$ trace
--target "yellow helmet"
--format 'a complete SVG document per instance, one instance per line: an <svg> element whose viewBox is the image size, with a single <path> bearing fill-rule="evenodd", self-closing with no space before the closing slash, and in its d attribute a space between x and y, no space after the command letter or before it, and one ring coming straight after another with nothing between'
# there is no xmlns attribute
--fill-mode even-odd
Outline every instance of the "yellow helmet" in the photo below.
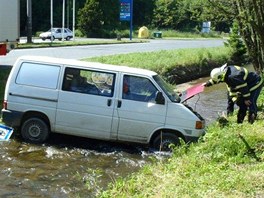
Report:
<svg viewBox="0 0 264 198"><path fill-rule="evenodd" d="M210 75L212 80L216 83L223 82L224 78L224 76L226 72L225 68L227 67L227 64L224 64L223 66L216 68L215 68L212 70Z"/></svg>

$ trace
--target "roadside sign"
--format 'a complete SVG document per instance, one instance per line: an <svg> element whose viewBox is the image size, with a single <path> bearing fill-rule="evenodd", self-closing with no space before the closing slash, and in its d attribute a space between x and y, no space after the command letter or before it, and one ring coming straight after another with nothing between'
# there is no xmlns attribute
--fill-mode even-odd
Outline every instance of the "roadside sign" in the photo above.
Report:
<svg viewBox="0 0 264 198"><path fill-rule="evenodd" d="M131 0L120 0L120 21L130 21L131 19Z"/></svg>
<svg viewBox="0 0 264 198"><path fill-rule="evenodd" d="M130 21L130 40L132 40L133 21L133 0L120 0L120 21Z"/></svg>

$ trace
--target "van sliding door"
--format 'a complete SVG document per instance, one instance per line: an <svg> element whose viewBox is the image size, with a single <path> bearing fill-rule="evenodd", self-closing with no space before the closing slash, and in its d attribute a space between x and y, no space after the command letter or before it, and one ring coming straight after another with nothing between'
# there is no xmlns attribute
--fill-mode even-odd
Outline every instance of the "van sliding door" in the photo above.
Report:
<svg viewBox="0 0 264 198"><path fill-rule="evenodd" d="M113 98L114 94L115 80L116 74L100 71L77 69L68 67L65 71L63 82L62 89L59 93L58 105L56 119L56 130L64 133L87 137L103 139L109 139L111 130L113 116L114 106Z"/></svg>

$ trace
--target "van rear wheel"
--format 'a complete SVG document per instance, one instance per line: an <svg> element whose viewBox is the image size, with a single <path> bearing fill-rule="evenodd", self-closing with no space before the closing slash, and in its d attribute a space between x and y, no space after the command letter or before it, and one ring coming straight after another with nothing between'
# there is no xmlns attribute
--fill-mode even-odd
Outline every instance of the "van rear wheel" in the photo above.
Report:
<svg viewBox="0 0 264 198"><path fill-rule="evenodd" d="M154 139L152 146L153 146L153 149L160 151L172 151L171 145L175 145L176 146L180 145L180 141L178 136L172 133L168 133L162 132Z"/></svg>
<svg viewBox="0 0 264 198"><path fill-rule="evenodd" d="M46 122L42 119L35 117L34 117L26 120L22 125L21 130L21 134L24 140L33 143L42 143L48 139L49 135L50 132L49 127Z"/></svg>

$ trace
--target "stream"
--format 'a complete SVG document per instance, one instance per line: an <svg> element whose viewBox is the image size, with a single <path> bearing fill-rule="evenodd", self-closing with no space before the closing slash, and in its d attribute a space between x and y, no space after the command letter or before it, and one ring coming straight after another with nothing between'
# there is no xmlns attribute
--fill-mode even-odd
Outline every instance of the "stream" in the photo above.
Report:
<svg viewBox="0 0 264 198"><path fill-rule="evenodd" d="M23 142L20 138L13 135L9 141L5 142L0 142L0 197L8 198L11 197L50 197L54 198L77 197L95 197L100 190L106 189L109 183L115 181L120 177L125 177L132 173L137 171L145 165L153 162L153 160L161 160L168 157L169 153L151 152L142 146L113 143L57 134L53 134L47 143L40 145L36 145ZM205 88L204 92L190 99L187 103L203 116L206 120L207 124L213 121L217 118L218 114L225 110L226 106L226 89L224 84ZM178 85L179 90L204 82L209 78L202 78L185 84Z"/></svg>

